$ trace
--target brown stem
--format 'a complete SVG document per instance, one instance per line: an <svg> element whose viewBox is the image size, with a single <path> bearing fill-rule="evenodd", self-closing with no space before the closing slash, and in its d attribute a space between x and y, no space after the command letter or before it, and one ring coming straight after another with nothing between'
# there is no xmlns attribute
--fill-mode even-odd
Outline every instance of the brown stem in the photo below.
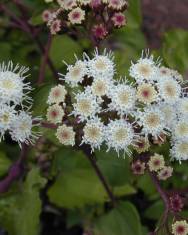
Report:
<svg viewBox="0 0 188 235"><path fill-rule="evenodd" d="M38 85L42 84L44 80L45 74L46 63L47 63L49 51L51 46L52 41L52 37L51 34L49 34L48 41L46 45L45 51L43 57L40 69L39 78L37 82Z"/></svg>
<svg viewBox="0 0 188 235"><path fill-rule="evenodd" d="M22 147L19 159L10 167L8 174L4 179L0 181L0 193L4 193L8 191L13 182L21 176L23 172L23 163L27 155L28 150L28 146L27 146L24 144L22 144Z"/></svg>
<svg viewBox="0 0 188 235"><path fill-rule="evenodd" d="M163 226L164 226L168 218L169 208L169 201L168 196L165 191L161 188L160 183L155 174L149 171L148 171L151 178L157 190L165 205L165 210L163 214L163 217L162 222L159 227L155 232L154 234Z"/></svg>
<svg viewBox="0 0 188 235"><path fill-rule="evenodd" d="M87 145L83 145L80 147L85 154L85 155L91 164L97 175L103 185L105 190L109 197L112 203L113 207L115 207L117 203L116 204L116 200L115 197L108 184L103 174L97 164L94 157L94 154L91 153L91 148Z"/></svg>

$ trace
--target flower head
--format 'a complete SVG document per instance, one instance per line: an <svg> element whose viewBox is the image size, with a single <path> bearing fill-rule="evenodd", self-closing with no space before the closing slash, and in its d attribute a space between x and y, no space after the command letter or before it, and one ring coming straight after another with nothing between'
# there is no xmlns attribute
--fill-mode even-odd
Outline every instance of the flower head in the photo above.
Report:
<svg viewBox="0 0 188 235"><path fill-rule="evenodd" d="M66 100L65 99L67 92L64 86L59 84L59 85L56 86L51 89L48 97L47 103L50 104L57 104L62 103Z"/></svg>
<svg viewBox="0 0 188 235"><path fill-rule="evenodd" d="M57 129L56 136L61 144L65 145L69 145L73 146L75 143L75 132L74 132L72 127L64 125L60 126Z"/></svg>
<svg viewBox="0 0 188 235"><path fill-rule="evenodd" d="M152 171L156 172L164 168L165 163L163 155L160 155L155 153L152 157L151 155L149 162L148 160L148 166L150 171Z"/></svg>
<svg viewBox="0 0 188 235"><path fill-rule="evenodd" d="M179 220L181 221L176 221L172 226L172 233L175 235L188 235L188 222L187 224L186 220Z"/></svg>
<svg viewBox="0 0 188 235"><path fill-rule="evenodd" d="M10 104L8 103L13 102L15 105L20 104L25 100L25 101L29 102L32 100L27 95L31 89L29 83L24 83L24 79L29 75L25 74L28 72L28 68L22 67L18 65L14 66L12 62L9 62L6 66L4 63L0 65L0 102Z"/></svg>
<svg viewBox="0 0 188 235"><path fill-rule="evenodd" d="M95 117L95 118L92 119L88 121L83 129L84 134L82 139L82 143L85 143L90 145L93 151L95 147L99 149L104 140L104 126L100 119Z"/></svg>
<svg viewBox="0 0 188 235"><path fill-rule="evenodd" d="M78 7L76 8L74 8L68 15L69 21L73 24L81 24L82 22L85 18L85 11Z"/></svg>
<svg viewBox="0 0 188 235"><path fill-rule="evenodd" d="M74 107L74 109L72 113L73 114L76 116L79 116L80 120L83 121L88 119L94 117L97 112L100 112L100 108L98 103L96 97L88 91L84 91L86 92L77 93L75 97L76 101L73 105Z"/></svg>
<svg viewBox="0 0 188 235"><path fill-rule="evenodd" d="M119 84L112 86L109 92L109 98L111 99L111 103L109 105L109 109L118 111L119 114L127 114L134 110L135 106L136 98L136 93L134 88L128 85L124 84Z"/></svg>
<svg viewBox="0 0 188 235"><path fill-rule="evenodd" d="M112 18L112 23L113 21L114 26L119 28L125 25L126 23L126 19L124 14L120 12L118 12L114 14Z"/></svg>
<svg viewBox="0 0 188 235"><path fill-rule="evenodd" d="M158 173L158 179L161 180L166 180L170 177L172 176L173 168L169 166L165 166L165 167L161 169Z"/></svg>
<svg viewBox="0 0 188 235"><path fill-rule="evenodd" d="M145 171L146 166L145 163L140 161L141 160L137 160L133 162L131 166L133 173L133 174L138 175L143 175Z"/></svg>
<svg viewBox="0 0 188 235"><path fill-rule="evenodd" d="M38 119L33 119L29 112L28 113L24 111L20 111L19 114L15 115L14 118L11 123L10 132L11 136L14 141L18 142L21 147L21 143L25 143L29 145L30 144L34 144L35 139L38 138L38 134L32 131L33 125L33 121L38 121Z"/></svg>
<svg viewBox="0 0 188 235"><path fill-rule="evenodd" d="M106 143L108 147L108 149L112 148L113 149L119 154L119 153L121 150L125 153L129 155L131 154L129 147L134 144L135 139L136 141L137 136L134 132L132 125L126 121L122 119L120 120L110 121L108 125L106 127L105 135Z"/></svg>
<svg viewBox="0 0 188 235"><path fill-rule="evenodd" d="M61 123L64 115L64 111L60 105L56 104L55 104L51 106L50 106L47 111L47 120L52 123L57 124L57 123Z"/></svg>

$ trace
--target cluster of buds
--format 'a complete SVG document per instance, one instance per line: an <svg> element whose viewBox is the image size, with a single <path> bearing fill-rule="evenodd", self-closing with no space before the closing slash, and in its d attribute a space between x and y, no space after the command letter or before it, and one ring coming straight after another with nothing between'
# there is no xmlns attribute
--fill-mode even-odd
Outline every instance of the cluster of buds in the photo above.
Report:
<svg viewBox="0 0 188 235"><path fill-rule="evenodd" d="M107 151L111 149L115 150L119 154L121 152L130 156L133 148L138 147L141 140L145 139L144 143L154 138L161 139L161 136L168 136L171 141L171 158L179 160L188 160L188 123L186 118L188 115L188 99L182 76L178 72L165 67L160 67L160 61L155 62L153 56L150 56L148 52L142 53L142 57L135 63L132 63L129 72L131 78L120 79L119 81L114 79L116 71L113 54L104 52L101 56L97 50L91 59L85 52L82 60L77 59L75 65L67 65L67 72L60 78L69 88L69 94L65 85L58 85L51 90L48 99L48 104L50 104L47 115L50 122L60 125L57 130L57 136L61 143L66 144L74 145L76 138L78 144L87 144L91 146L92 151L99 149L103 145L107 145ZM158 176L161 180L170 176L171 168L160 165ZM148 163L151 171L156 170L158 166L151 167L153 161L156 157L156 154ZM149 148L149 143L146 147Z"/></svg>
<svg viewBox="0 0 188 235"><path fill-rule="evenodd" d="M154 155L150 157L147 163L145 158L144 161L142 161L139 159L135 161L132 162L132 167L131 165L132 170L135 175L141 175L145 173L145 169L147 169L147 166L150 172L156 173L159 180L166 180L170 177L171 177L173 172L173 168L169 166L165 166L165 161L163 155L160 155L156 153Z"/></svg>
<svg viewBox="0 0 188 235"><path fill-rule="evenodd" d="M87 30L89 35L92 35L93 39L98 40L104 39L114 28L120 28L126 24L126 20L124 12L127 8L127 2L124 0L57 0L57 5L55 9L51 10L45 10L42 15L43 19L47 24L52 34L55 34L62 30L67 30L67 28L75 29L75 25L81 25Z"/></svg>
<svg viewBox="0 0 188 235"><path fill-rule="evenodd" d="M38 117L33 119L31 115L30 110L32 103L32 99L28 96L30 91L32 90L30 83L24 83L24 81L27 76L28 68L18 66L17 64L14 68L12 61L7 64L4 63L0 65L0 140L4 139L5 134L7 133L11 136L12 140L17 142L21 147L21 143L32 144L39 134L35 133L35 135L32 130L33 125L33 121L39 121Z"/></svg>

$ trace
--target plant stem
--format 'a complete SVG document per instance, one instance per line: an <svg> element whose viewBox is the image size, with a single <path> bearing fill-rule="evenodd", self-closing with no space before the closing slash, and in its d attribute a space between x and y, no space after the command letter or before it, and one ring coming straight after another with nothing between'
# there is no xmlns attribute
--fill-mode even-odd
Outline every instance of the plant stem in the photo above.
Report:
<svg viewBox="0 0 188 235"><path fill-rule="evenodd" d="M90 147L86 145L82 145L80 148L82 149L85 154L85 155L91 164L96 173L102 184L112 203L113 207L115 207L117 203L115 197L108 184L103 174L97 164L94 157L94 154L91 153L91 149Z"/></svg>
<svg viewBox="0 0 188 235"><path fill-rule="evenodd" d="M163 217L162 222L159 227L154 233L155 235L157 231L163 226L164 226L168 218L169 208L169 201L168 196L165 191L161 188L160 183L155 174L149 171L148 171L153 183L154 183L155 186L163 201L165 206L165 210L163 214Z"/></svg>
<svg viewBox="0 0 188 235"><path fill-rule="evenodd" d="M21 176L23 172L23 163L27 155L28 150L28 146L27 146L24 144L22 144L22 147L19 159L10 167L8 174L4 179L0 181L0 193L4 193L8 191L13 182Z"/></svg>
<svg viewBox="0 0 188 235"><path fill-rule="evenodd" d="M48 37L48 42L47 42L44 54L42 60L40 69L39 78L37 82L38 85L42 84L44 80L45 74L46 63L47 63L49 51L51 46L52 41L52 37L50 33Z"/></svg>

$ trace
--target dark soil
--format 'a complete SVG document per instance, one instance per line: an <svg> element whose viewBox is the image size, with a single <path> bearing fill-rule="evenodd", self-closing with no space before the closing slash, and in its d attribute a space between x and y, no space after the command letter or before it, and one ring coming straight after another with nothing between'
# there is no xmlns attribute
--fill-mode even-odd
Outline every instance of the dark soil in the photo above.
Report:
<svg viewBox="0 0 188 235"><path fill-rule="evenodd" d="M143 20L143 30L148 40L149 46L149 47L154 48L159 48L161 43L161 39L164 32L170 29L176 28L180 28L188 30L188 0L141 0L142 4Z"/></svg>

